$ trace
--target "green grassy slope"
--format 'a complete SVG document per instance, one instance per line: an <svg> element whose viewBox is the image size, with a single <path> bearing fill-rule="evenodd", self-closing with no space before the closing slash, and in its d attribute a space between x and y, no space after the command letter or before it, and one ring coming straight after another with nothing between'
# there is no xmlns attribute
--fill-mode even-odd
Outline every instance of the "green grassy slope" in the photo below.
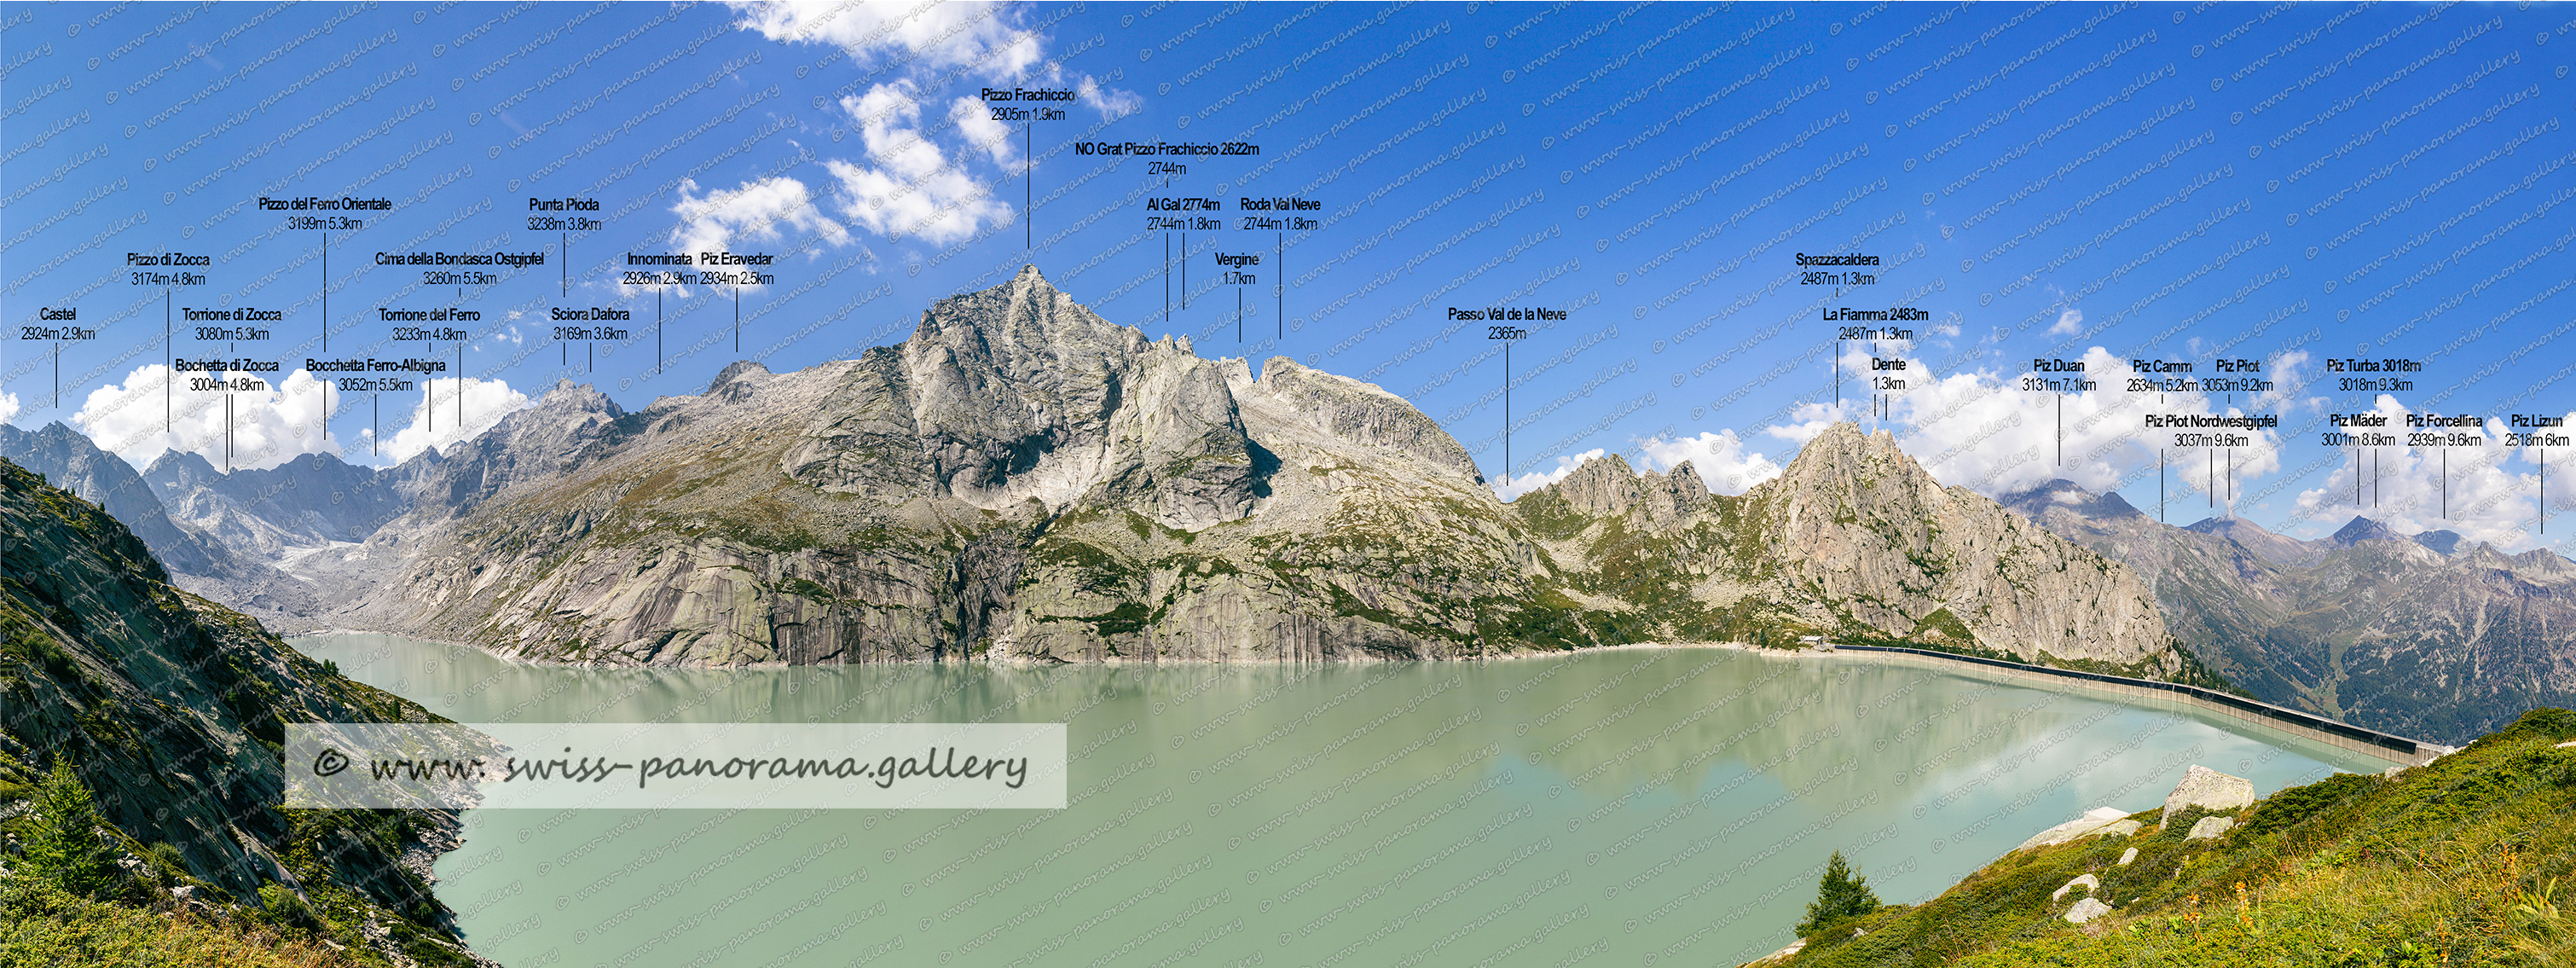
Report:
<svg viewBox="0 0 2576 968"><path fill-rule="evenodd" d="M2145 966L2200 965L2250 966L2576 965L2576 923L2559 912L2576 894L2576 748L2576 712L2543 708L2451 755L2391 777L2343 774L2278 793L2237 814L2242 824L2216 839L2185 840L2199 809L2126 837L2097 837L2011 853L1926 904L1892 906L1811 936L1805 949L1775 965ZM2097 875L2113 912L2080 926L2062 917L2087 892L2082 886L2053 901L2050 893L2082 874ZM2139 851L2131 865L2117 862L2130 847ZM2133 817L2154 825L2159 810Z"/></svg>

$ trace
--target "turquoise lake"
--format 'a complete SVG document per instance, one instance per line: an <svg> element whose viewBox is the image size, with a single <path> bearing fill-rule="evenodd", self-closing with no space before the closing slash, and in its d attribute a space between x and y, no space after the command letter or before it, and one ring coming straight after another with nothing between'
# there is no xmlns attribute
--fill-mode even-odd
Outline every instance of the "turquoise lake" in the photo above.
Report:
<svg viewBox="0 0 2576 968"><path fill-rule="evenodd" d="M1622 649L1483 663L1008 668L977 665L888 665L709 671L579 669L512 662L469 648L368 634L296 638L300 650L460 722L1066 722L1071 804L1063 810L468 811L464 846L438 861L439 889L476 949L508 966L1182 965L1389 966L1736 964L1787 945L1830 851L1843 850L1886 902L1922 901L2041 830L2099 806L2151 809L2193 763L2253 779L2258 794L2387 763L2211 715L1842 656L1781 656L1708 648Z"/></svg>

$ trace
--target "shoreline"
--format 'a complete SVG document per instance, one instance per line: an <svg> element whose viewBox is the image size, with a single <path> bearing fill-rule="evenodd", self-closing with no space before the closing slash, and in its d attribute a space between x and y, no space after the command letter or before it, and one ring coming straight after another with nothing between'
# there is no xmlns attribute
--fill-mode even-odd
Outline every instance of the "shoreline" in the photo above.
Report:
<svg viewBox="0 0 2576 968"><path fill-rule="evenodd" d="M2454 749L2242 697L2205 698L2197 687L1923 651L1861 646L1783 649L1738 642L1628 642L1561 651L1526 651L1479 657L1420 659L1363 658L1340 660L1334 664L1377 664L1407 662L1492 662L1549 659L1612 651L1715 649L1793 660L1803 658L1863 658L1875 664L1915 665L2050 691L2082 691L2116 697L2133 704L2185 708L2406 767L2421 765ZM539 667L694 671L773 670L824 666L769 662L732 666L666 666L547 662L506 655L478 645L375 630L335 629L280 636L290 641L304 637L366 635L388 636L477 651L505 662ZM1142 661L1116 657L1090 663L1044 663L1023 659L967 659L962 664L1027 669L1044 665L1122 667L1181 666L1278 666L1324 664L1275 660L1248 662L1188 659ZM916 659L834 665L942 665L941 659Z"/></svg>

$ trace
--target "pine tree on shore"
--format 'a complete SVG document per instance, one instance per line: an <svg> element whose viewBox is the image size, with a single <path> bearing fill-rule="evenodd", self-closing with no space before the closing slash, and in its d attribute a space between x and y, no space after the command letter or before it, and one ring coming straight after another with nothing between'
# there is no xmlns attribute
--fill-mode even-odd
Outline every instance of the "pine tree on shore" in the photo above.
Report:
<svg viewBox="0 0 2576 968"><path fill-rule="evenodd" d="M1873 913L1882 903L1866 884L1866 878L1854 875L1847 861L1839 851L1834 851L1820 880L1817 900L1808 906L1806 919L1794 929L1802 937L1817 933L1843 920Z"/></svg>

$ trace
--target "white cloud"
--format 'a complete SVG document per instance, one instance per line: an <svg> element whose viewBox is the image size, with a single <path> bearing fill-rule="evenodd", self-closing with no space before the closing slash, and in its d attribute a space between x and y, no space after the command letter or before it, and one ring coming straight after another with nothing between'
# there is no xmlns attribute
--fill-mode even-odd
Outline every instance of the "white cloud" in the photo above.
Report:
<svg viewBox="0 0 2576 968"><path fill-rule="evenodd" d="M2451 529L2472 541L2487 541L2509 551L2520 551L2542 537L2536 533L2539 492L2536 451L2503 447L2507 427L2502 420L2490 419L2475 427L2421 428L2427 432L2469 434L2481 443L2447 448L2397 445L2343 449L2342 460L2320 487L2299 493L2296 516L2316 521L2330 531L2357 515L2379 520L2401 533ZM2408 409L2392 396L2381 394L2371 411L2388 421L2379 431L2400 442L2409 440ZM2516 458L2531 466L2532 473L2515 473L2505 466ZM2569 463L2564 452L2552 456L2552 466L2563 470ZM2567 493L2553 480L2552 492Z"/></svg>
<svg viewBox="0 0 2576 968"><path fill-rule="evenodd" d="M1754 485L1780 476L1784 468L1761 453L1750 451L1731 429L1670 440L1650 438L1639 445L1647 467L1667 472L1687 460L1712 492L1738 496Z"/></svg>
<svg viewBox="0 0 2576 968"><path fill-rule="evenodd" d="M1034 33L1015 26L1013 5L975 2L916 3L909 0L874 0L870 2L755 2L728 0L728 5L745 15L737 25L776 41L823 43L838 46L858 61L905 60L919 68L936 71L964 66L991 80L1020 79L1043 58L1043 43Z"/></svg>
<svg viewBox="0 0 2576 968"><path fill-rule="evenodd" d="M958 97L952 100L950 107L951 118L966 139L968 148L980 149L989 155L995 165L1009 169L1020 163L1016 153L1018 131L1008 124L993 118L990 107L975 98Z"/></svg>
<svg viewBox="0 0 2576 968"><path fill-rule="evenodd" d="M2125 382L2132 374L2128 365L2097 345L2079 356L2084 371L2035 374L2044 379L2084 378L2092 388L2060 392L2025 387L2026 373L1975 371L1939 376L1918 359L1907 359L1908 390L1893 394L1889 413L1901 447L1945 484L1962 485L1990 496L2006 495L2062 477L2096 492L2116 489L2156 470L2160 456L2170 468L2189 468L2210 462L2211 447L2182 445L2202 438L2177 439L2175 430L2146 428L2146 415L2243 416L2243 409L2223 405L2202 392L2132 393ZM2234 462L2234 485L2223 472L2214 480L2219 502L2246 493L2246 481L2278 470L2280 440L2276 431L2244 428L2198 428L2181 432L2244 437L2246 446L2218 449L2219 468ZM2171 480L2188 491L2211 488L2211 476L2176 472ZM1844 365L1866 372L1868 359L1852 353Z"/></svg>
<svg viewBox="0 0 2576 968"><path fill-rule="evenodd" d="M1793 421L1765 429L1767 434L1802 447L1832 424L1841 421L1854 419L1853 414L1860 403L1838 401L1833 403L1814 403L1802 404L1792 411Z"/></svg>
<svg viewBox="0 0 2576 968"><path fill-rule="evenodd" d="M1011 174L1024 174L1034 162L1023 156L1022 134L1009 122L993 120L989 106L975 96L954 97L929 109L932 124L923 124L924 100L934 100L962 76L977 76L994 87L1071 86L1078 101L1109 119L1134 113L1144 105L1137 93L1106 88L1091 75L1068 82L1060 60L1048 60L1046 38L1024 25L1025 7L1014 4L883 0L837 3L727 0L742 15L735 25L779 42L836 45L871 77L892 70L891 78L840 104L858 123L866 157L824 160L838 183L840 212L853 224L890 239L914 238L941 246L1017 220L1013 206L995 197L998 189L968 169L979 158Z"/></svg>
<svg viewBox="0 0 2576 968"><path fill-rule="evenodd" d="M1531 472L1515 478L1508 477L1495 487L1498 497L1507 502L1532 491L1563 479L1587 461L1605 455L1606 451L1597 448L1576 455L1556 457L1557 465L1554 469L1542 472Z"/></svg>
<svg viewBox="0 0 2576 968"><path fill-rule="evenodd" d="M2070 308L2063 311L2057 321L2046 331L2047 335L2056 336L2071 335L2080 331L2084 317L2079 309Z"/></svg>
<svg viewBox="0 0 2576 968"><path fill-rule="evenodd" d="M450 378L431 381L425 398L417 398L411 409L411 423L382 442L380 452L397 463L435 446L441 450L482 433L511 413L531 405L530 399L500 380L485 380L463 377L462 425L459 421L459 379ZM373 431L360 431L362 439Z"/></svg>
<svg viewBox="0 0 2576 968"><path fill-rule="evenodd" d="M1090 107L1103 117L1111 119L1119 118L1142 110L1143 98L1135 92L1105 88L1093 77L1086 75L1077 86L1077 96L1082 104Z"/></svg>
<svg viewBox="0 0 2576 968"><path fill-rule="evenodd" d="M2311 361L2311 355L2304 351L2291 351L2267 361L2264 378L2273 384L2271 389L2253 394L2253 405L2259 410L2276 409L2285 415L2303 405L2321 413L2330 402L2326 396L2300 397L2299 393L2319 380L2323 374L2302 371Z"/></svg>
<svg viewBox="0 0 2576 968"><path fill-rule="evenodd" d="M2563 470L2576 467L2576 462L2570 462L2570 454L2576 454L2576 447L2560 446L2553 452L2528 442L2517 449L2517 459L2536 467L2545 456L2552 469ZM2576 411L2572 411L2558 418L2562 421L2558 427L2528 429L2523 432L2535 434L2550 434L2562 438L2569 437L2568 427L2576 427ZM2575 488L2563 493L2576 493Z"/></svg>
<svg viewBox="0 0 2576 968"><path fill-rule="evenodd" d="M735 189L718 189L699 194L701 188L691 179L680 184L680 201L671 209L683 220L669 238L683 252L731 250L737 240L768 241L782 239L782 226L800 233L800 242L809 238L833 245L846 245L852 240L845 228L822 214L806 185L794 178L781 176L755 182L745 182Z"/></svg>
<svg viewBox="0 0 2576 968"><path fill-rule="evenodd" d="M0 423L7 423L13 420L21 408L16 394L0 392Z"/></svg>
<svg viewBox="0 0 2576 968"><path fill-rule="evenodd" d="M325 397L339 403L335 394L326 394L325 384L300 368L258 392L190 391L187 374L169 388L166 412L163 392L171 371L164 365L152 364L133 370L122 384L110 384L92 391L70 420L99 446L142 468L168 450L195 452L218 468L272 468L304 453L342 453L327 431Z"/></svg>
<svg viewBox="0 0 2576 968"><path fill-rule="evenodd" d="M835 158L824 163L841 182L844 214L871 230L895 239L914 236L937 246L973 235L984 224L1006 224L1013 216L1012 207L991 197L993 186L978 181L961 166L951 164L942 148L918 128L921 109L913 82L907 80L873 86L864 96L843 99L842 108L861 124L864 145L872 167L863 167Z"/></svg>

